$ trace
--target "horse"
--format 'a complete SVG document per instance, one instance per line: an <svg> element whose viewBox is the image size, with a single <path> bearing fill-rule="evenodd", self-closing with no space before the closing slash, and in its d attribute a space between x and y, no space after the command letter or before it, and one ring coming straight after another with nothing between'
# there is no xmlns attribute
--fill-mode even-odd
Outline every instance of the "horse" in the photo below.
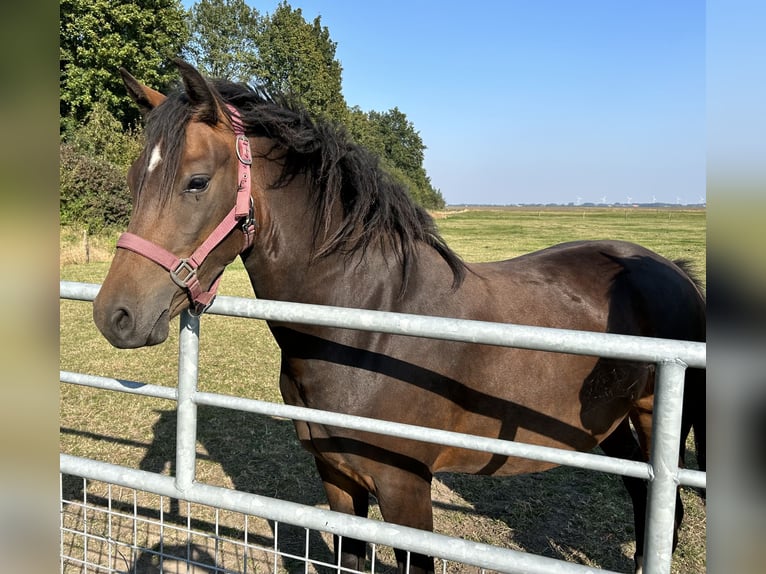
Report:
<svg viewBox="0 0 766 574"><path fill-rule="evenodd" d="M427 211L415 204L404 186L388 174L375 154L356 144L342 127L307 113L294 99L257 87L204 78L190 63L175 59L182 81L168 97L142 83L120 68L124 85L145 116L146 145L127 173L133 200L132 214L92 310L99 331L116 348L133 348L162 343L168 335L169 320L185 309L204 313L226 266L240 256L258 298L507 323L697 341L705 341L705 300L700 286L682 262L672 262L634 243L604 240L568 242L504 261L474 264L463 261L444 241ZM270 321L268 325L281 351L280 392L288 404L579 451L600 446L606 455L646 462L650 445L655 367L651 364L322 327ZM433 531L431 484L435 472L511 475L545 470L556 465L296 421L297 438L314 457L331 510L366 517L371 493L387 522ZM694 428L700 467L705 468L705 371L687 369L680 460L688 434ZM634 507L637 573L641 571L647 486L641 479L623 478ZM344 538L340 552L335 540L336 560L344 567L362 571L368 547L364 541ZM434 558L395 549L399 572L433 573ZM676 531L684 512L677 498Z"/></svg>

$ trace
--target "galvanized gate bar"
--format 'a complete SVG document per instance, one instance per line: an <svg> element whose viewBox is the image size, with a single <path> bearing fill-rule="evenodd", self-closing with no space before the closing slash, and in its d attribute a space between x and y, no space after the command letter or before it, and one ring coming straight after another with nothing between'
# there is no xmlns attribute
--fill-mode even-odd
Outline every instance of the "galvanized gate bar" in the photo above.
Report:
<svg viewBox="0 0 766 574"><path fill-rule="evenodd" d="M278 301L229 297L219 297L209 309L210 313L302 324L307 324L439 339L572 354L579 354L654 363L682 356L690 367L705 367L705 343L573 330L541 327L389 312Z"/></svg>
<svg viewBox="0 0 766 574"><path fill-rule="evenodd" d="M545 461L557 464L645 479L651 479L651 467L648 463L618 459L590 453L570 451L507 440L482 437L430 428L282 404L233 396L198 391L192 395L196 404L242 411L268 416L280 417L399 437L495 454ZM176 399L176 390L172 388L117 380L111 378L60 371L60 381L116 391L174 400Z"/></svg>
<svg viewBox="0 0 766 574"><path fill-rule="evenodd" d="M437 317L319 305L223 296L218 296L207 312L214 314L378 332L404 335L573 354L580 354L654 363L682 358L689 367L705 368L706 347L705 343L582 331ZM92 300L101 286L93 284L81 284L63 281L59 283L61 297L82 300Z"/></svg>
<svg viewBox="0 0 766 574"><path fill-rule="evenodd" d="M542 460L566 466L575 466L592 470L649 479L651 474L651 465L629 460L624 467L620 460L587 453L574 452L561 454L558 449L548 448L511 441L478 437L434 429L334 413L257 400L205 392L197 392L194 397L195 403L265 415L319 423L413 439L509 456L528 458L534 450ZM60 382L171 400L177 400L177 388L60 370ZM697 470L678 469L678 484L699 488L706 488L706 473ZM516 443L522 448L516 449Z"/></svg>
<svg viewBox="0 0 766 574"><path fill-rule="evenodd" d="M301 525L314 530L365 540L369 542L427 554L461 563L512 574L616 574L614 572L498 547L398 525L317 508L296 503L194 482L182 492L178 489L172 477L60 453L60 472L140 490L150 491L160 495L187 500L194 503L207 504L214 500L217 507L284 523Z"/></svg>
<svg viewBox="0 0 766 574"><path fill-rule="evenodd" d="M678 480L679 484L692 487L706 489L706 473L707 472L689 469L678 469Z"/></svg>
<svg viewBox="0 0 766 574"><path fill-rule="evenodd" d="M649 486L644 561L646 572L654 574L669 574L671 566L673 537L678 479L680 438L684 380L686 365L680 361L668 361L657 364L652 430L652 439L650 462L654 470L654 477Z"/></svg>
<svg viewBox="0 0 766 574"><path fill-rule="evenodd" d="M92 302L98 294L101 284L86 283L67 281L60 281L60 298L74 300L87 301Z"/></svg>
<svg viewBox="0 0 766 574"><path fill-rule="evenodd" d="M108 377L65 371L60 371L60 381L67 383L120 392L171 400L177 400L177 388L150 384Z"/></svg>
<svg viewBox="0 0 766 574"><path fill-rule="evenodd" d="M510 440L495 439L424 427L294 406L203 392L198 392L195 397L198 404L246 411L255 413L335 426L344 428L479 451L502 455L549 462L561 465L578 467L586 469L647 479L651 479L651 467L648 463L616 459L601 455L534 445Z"/></svg>

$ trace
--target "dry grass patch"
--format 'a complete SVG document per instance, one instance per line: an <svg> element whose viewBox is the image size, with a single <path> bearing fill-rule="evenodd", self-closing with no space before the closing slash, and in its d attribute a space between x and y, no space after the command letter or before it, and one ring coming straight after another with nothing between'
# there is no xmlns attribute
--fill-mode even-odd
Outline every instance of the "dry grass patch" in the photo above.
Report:
<svg viewBox="0 0 766 574"><path fill-rule="evenodd" d="M60 231L60 253L59 257L60 267L68 265L77 265L110 261L114 254L117 238L119 234L117 231L105 232L97 234L89 234L85 228L68 226L61 226Z"/></svg>

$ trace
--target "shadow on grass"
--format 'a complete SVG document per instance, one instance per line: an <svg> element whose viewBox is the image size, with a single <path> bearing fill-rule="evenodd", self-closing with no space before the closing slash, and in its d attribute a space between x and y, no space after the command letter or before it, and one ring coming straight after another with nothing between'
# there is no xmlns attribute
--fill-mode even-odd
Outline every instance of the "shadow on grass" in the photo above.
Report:
<svg viewBox="0 0 766 574"><path fill-rule="evenodd" d="M633 558L625 553L625 546L635 542L632 505L619 477L589 472L573 468L558 467L545 472L509 477L497 477L451 474L438 475L439 479L473 508L474 513L503 522L508 528L506 546L543 556L623 572L633 571Z"/></svg>
<svg viewBox="0 0 766 574"><path fill-rule="evenodd" d="M214 407L198 406L197 440L207 452L211 461L218 463L236 490L315 506L326 503L326 498L311 455L300 447L291 421ZM140 464L140 469L152 472L160 472L169 465L175 475L175 443L177 419L175 409L158 411L159 417L153 427L153 440ZM281 553L301 556L305 554L306 536L305 529L280 523L278 533L278 549ZM311 558L331 563L333 555L318 533L310 534ZM284 559L283 566L290 571L304 571L303 561ZM171 515L179 516L178 500L171 500L170 507ZM273 546L273 539L258 541L265 546ZM274 522L268 522L274 533Z"/></svg>

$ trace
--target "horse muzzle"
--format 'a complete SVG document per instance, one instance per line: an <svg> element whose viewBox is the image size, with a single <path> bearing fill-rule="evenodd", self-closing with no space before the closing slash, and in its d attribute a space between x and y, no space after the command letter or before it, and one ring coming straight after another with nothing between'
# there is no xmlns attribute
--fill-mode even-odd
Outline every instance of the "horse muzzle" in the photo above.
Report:
<svg viewBox="0 0 766 574"><path fill-rule="evenodd" d="M119 302L111 303L99 299L100 293L94 302L93 311L93 318L97 327L104 337L115 347L123 349L137 348L159 344L167 339L169 331L170 310L167 308L152 312L148 309L125 304Z"/></svg>

